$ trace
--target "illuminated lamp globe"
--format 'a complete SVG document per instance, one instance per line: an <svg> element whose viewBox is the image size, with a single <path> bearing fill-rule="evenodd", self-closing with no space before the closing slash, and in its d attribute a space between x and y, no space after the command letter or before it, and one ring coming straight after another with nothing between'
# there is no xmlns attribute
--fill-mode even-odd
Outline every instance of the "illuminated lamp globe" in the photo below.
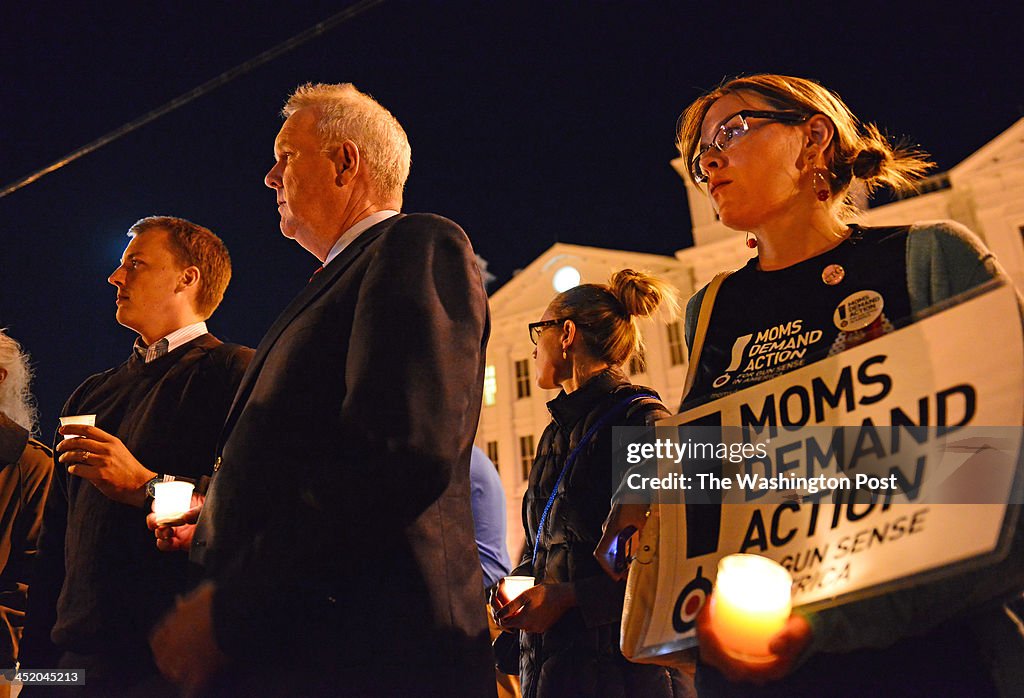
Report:
<svg viewBox="0 0 1024 698"><path fill-rule="evenodd" d="M552 284L556 292L561 293L577 286L581 280L581 275L579 271L572 266L563 266L554 273L552 280Z"/></svg>

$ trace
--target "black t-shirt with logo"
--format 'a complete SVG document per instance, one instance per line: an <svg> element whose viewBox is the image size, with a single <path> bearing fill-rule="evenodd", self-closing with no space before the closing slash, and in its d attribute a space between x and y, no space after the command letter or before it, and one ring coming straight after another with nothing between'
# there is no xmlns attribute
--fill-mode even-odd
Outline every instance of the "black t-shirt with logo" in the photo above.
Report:
<svg viewBox="0 0 1024 698"><path fill-rule="evenodd" d="M834 249L784 269L767 272L758 270L756 257L727 278L720 288L713 309L694 386L686 401L687 407L741 390L885 334L909 322L911 312L907 286L906 247L908 226L871 228L854 226L851 235Z"/></svg>

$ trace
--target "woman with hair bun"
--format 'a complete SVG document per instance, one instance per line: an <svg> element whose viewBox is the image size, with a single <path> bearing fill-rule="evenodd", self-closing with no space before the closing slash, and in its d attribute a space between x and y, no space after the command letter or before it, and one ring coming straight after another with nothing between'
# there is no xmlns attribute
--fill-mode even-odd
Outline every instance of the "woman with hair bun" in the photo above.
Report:
<svg viewBox="0 0 1024 698"><path fill-rule="evenodd" d="M509 602L501 582L491 600L496 621L503 630L520 633L520 673L524 698L579 696L674 696L675 672L663 667L631 664L622 656L618 643L625 584L608 579L592 555L613 493L612 426L647 426L670 414L652 389L632 385L620 369L634 355L644 353L637 321L664 306L672 316L676 308L676 291L658 278L627 269L614 273L608 285L584 284L557 295L538 322L529 324L539 387L562 390L547 406L553 418L541 437L523 500L523 516L527 544L522 563L512 574L535 577L536 585Z"/></svg>
<svg viewBox="0 0 1024 698"><path fill-rule="evenodd" d="M691 355L683 409L778 376L890 331L944 301L1005 274L978 238L958 222L936 221L889 227L867 227L851 222L854 194L883 186L898 190L910 187L932 165L921 151L892 146L875 125L860 122L837 95L809 79L762 73L728 80L690 105L680 118L677 144L694 183L706 190L726 227L749 234L747 243L758 252L743 268L719 276L688 301L685 335ZM796 613L772 644L775 656L770 662L751 664L732 658L722 650L703 610L697 625L701 657L696 680L700 695L843 695L1024 695L1024 637L1012 607L1024 589L1024 562L1017 539L1005 560L973 574L970 582L961 575L804 616ZM636 506L615 504L597 554L606 558L616 531L644 521ZM775 362L752 337L796 337L805 357ZM868 317L851 326L843 321L844 298L867 289L874 294ZM992 320L1018 322L1015 317Z"/></svg>

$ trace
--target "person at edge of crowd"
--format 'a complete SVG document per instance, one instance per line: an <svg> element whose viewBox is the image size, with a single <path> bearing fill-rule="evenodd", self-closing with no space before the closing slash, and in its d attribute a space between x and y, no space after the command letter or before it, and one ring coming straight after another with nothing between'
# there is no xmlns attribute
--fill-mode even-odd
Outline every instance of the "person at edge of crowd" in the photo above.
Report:
<svg viewBox="0 0 1024 698"><path fill-rule="evenodd" d="M29 587L33 574L33 565L42 528L45 503L54 468L51 450L30 436L37 430L38 413L29 387L32 375L28 354L4 330L0 330L0 508L5 513L0 522L0 669L11 669L17 665L19 643L23 629ZM10 685L0 684L0 697L10 696Z"/></svg>
<svg viewBox="0 0 1024 698"><path fill-rule="evenodd" d="M470 463L471 504L474 522L474 531L483 577L483 584L485 589L493 586L509 573L511 563L506 545L507 524L505 496L500 476L495 465L481 449L473 445Z"/></svg>
<svg viewBox="0 0 1024 698"><path fill-rule="evenodd" d="M475 537L482 571L485 594L509 574L511 563L506 545L507 524L505 496L500 476L496 466L480 448L473 445L470 463L470 476L471 498ZM495 668L498 698L514 698L520 695L517 679ZM489 612L485 610L489 621L491 641L501 632L493 622Z"/></svg>
<svg viewBox="0 0 1024 698"><path fill-rule="evenodd" d="M38 656L25 655L30 667L85 670L86 685L62 687L65 695L176 695L176 688L160 676L149 651L146 634L188 585L188 562L184 555L166 556L155 550L145 524L156 482L173 479L199 480L212 473L216 437L253 351L243 346L223 343L208 332L206 322L221 302L232 274L226 245L208 229L177 217L157 216L141 219L128 230L130 241L108 282L116 288L116 322L139 334L126 363L89 377L67 400L61 415L95 414L95 426L62 426L58 432L67 437L57 444L58 468L51 497L66 497L59 515L46 519L42 548L47 563L47 590L59 590L59 599L45 593L30 595L29 628L37 633ZM44 640L48 633L59 656L48 655ZM55 608L56 616L47 618L46 607Z"/></svg>
<svg viewBox="0 0 1024 698"><path fill-rule="evenodd" d="M481 611L482 573L473 535L469 477L471 447L479 416L489 318L485 293L471 244L459 225L435 214L399 214L410 163L410 146L404 130L388 110L350 84L300 86L287 102L266 184L275 191L282 233L316 257L322 266L266 334L223 430L216 473L196 526L154 527L158 547L173 550L191 542L192 559L203 566L204 582L169 614L150 641L164 674L195 692L206 690L211 695L322 695L341 691L351 696L494 696L495 684L485 619Z"/></svg>
<svg viewBox="0 0 1024 698"><path fill-rule="evenodd" d="M562 390L546 405L553 419L541 436L522 505L527 545L521 562L512 575L535 577L536 585L509 601L502 582L491 601L496 622L504 631L520 633L520 678L524 698L571 696L675 696L683 677L663 666L632 664L621 655L619 633L626 584L608 579L593 556L615 483L612 453L612 426L648 426L670 414L652 389L631 384L620 370L632 355L644 352L637 319L650 316L662 305L673 315L677 307L675 289L660 279L627 269L614 273L608 284L583 284L556 295L539 321L529 325L539 387Z"/></svg>
<svg viewBox="0 0 1024 698"><path fill-rule="evenodd" d="M770 74L758 74L729 80L691 104L679 121L678 148L690 166L690 180L706 188L725 226L750 234L758 255L720 284L691 391L684 396L682 410L795 368L790 364L745 383L729 372L738 337L797 321L805 330L822 329L808 353L824 357L887 332L940 302L994 279L1007 279L992 255L969 229L949 220L879 228L850 223L852 190L908 187L932 165L923 152L892 146L875 125L858 121L839 96L809 79ZM1009 555L1001 562L974 572L810 614L795 613L772 642L773 660L762 664L745 663L726 654L710 626L706 603L697 622L700 652L696 683L701 696L852 696L875 695L926 696L1024 695L1024 626L1011 607L1024 589L1023 527L1018 523ZM848 294L870 288L883 296L882 313L866 328L848 333L833 322L833 312ZM643 527L644 506L615 503L595 555L610 574L619 576L610 565L617 533L629 526ZM688 301L685 337L692 351L698 315L708 287Z"/></svg>

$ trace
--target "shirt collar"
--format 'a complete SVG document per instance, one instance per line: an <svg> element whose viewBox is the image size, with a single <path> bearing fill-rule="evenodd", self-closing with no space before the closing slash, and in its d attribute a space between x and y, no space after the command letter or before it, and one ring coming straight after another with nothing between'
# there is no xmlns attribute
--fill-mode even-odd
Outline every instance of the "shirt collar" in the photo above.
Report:
<svg viewBox="0 0 1024 698"><path fill-rule="evenodd" d="M205 320L180 328L147 346L143 342L141 337L136 338L134 350L145 363L153 361L194 339L209 332Z"/></svg>
<svg viewBox="0 0 1024 698"><path fill-rule="evenodd" d="M344 232L339 238L329 252L323 264L324 268L362 233L371 227L398 214L398 211L386 209L376 212L358 221Z"/></svg>

